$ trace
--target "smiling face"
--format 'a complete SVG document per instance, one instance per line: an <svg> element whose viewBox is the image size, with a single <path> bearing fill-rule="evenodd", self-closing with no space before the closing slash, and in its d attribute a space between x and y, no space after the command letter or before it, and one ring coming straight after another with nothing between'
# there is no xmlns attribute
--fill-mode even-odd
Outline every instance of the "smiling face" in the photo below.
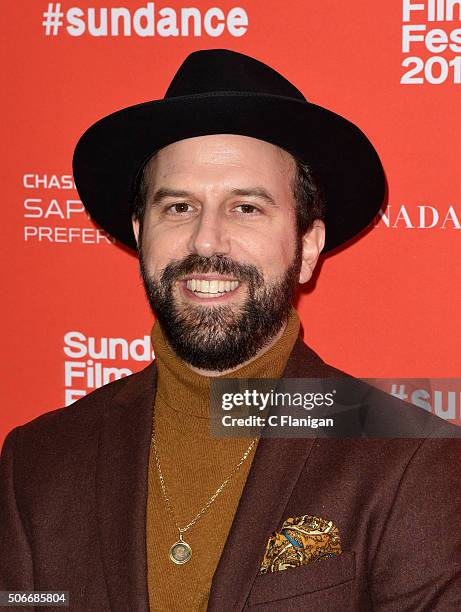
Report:
<svg viewBox="0 0 461 612"><path fill-rule="evenodd" d="M141 237L138 237L139 221L134 221L135 236L141 239L141 269L148 297L166 336L176 353L194 367L219 371L230 369L250 359L271 342L284 325L298 281L305 282L310 277L323 243L323 224L317 221L304 237L297 237L293 182L295 170L295 160L282 149L261 140L235 135L213 135L179 141L160 150L148 165L146 172L148 188Z"/></svg>

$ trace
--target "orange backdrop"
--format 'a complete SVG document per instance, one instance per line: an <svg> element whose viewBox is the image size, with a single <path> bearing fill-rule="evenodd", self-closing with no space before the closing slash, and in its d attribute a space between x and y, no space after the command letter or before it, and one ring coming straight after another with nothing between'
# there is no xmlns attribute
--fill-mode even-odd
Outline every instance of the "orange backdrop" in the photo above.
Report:
<svg viewBox="0 0 461 612"><path fill-rule="evenodd" d="M152 320L139 278L136 258L112 242L86 217L71 179L71 157L76 140L91 123L109 112L138 102L162 97L172 76L184 57L193 50L224 47L250 54L282 71L313 102L326 106L357 123L370 136L381 156L389 181L389 203L383 217L378 217L375 228L354 245L325 259L314 286L302 295L298 305L307 341L327 361L360 377L459 377L461 271L458 261L461 232L460 130L461 28L459 5L450 10L448 2L397 0L382 2L332 0L293 2L238 0L144 2L140 1L19 2L8 0L3 3L6 84L2 98L6 147L3 160L4 274L5 299L2 304L4 363L0 440L14 426L71 401L105 380L142 368L151 355L148 341ZM182 8L196 8L187 32L181 21ZM455 419L460 419L461 401L458 394ZM115 23L114 8L124 8Z"/></svg>

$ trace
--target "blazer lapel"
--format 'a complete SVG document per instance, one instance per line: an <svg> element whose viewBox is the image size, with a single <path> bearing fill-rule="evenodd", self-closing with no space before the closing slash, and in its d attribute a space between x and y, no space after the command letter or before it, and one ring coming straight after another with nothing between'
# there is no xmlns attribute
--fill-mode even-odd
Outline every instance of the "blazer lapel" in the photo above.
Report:
<svg viewBox="0 0 461 612"><path fill-rule="evenodd" d="M111 610L115 612L147 612L149 608L147 583L146 540L147 471L152 423L152 412L155 393L155 369L152 363L145 370L129 379L122 389L113 399L104 416L100 435L96 482L96 500L100 545Z"/></svg>
<svg viewBox="0 0 461 612"><path fill-rule="evenodd" d="M208 612L218 612L225 610L236 612L242 610L254 580L257 576L268 538L279 526L282 520L284 511L297 481L312 449L315 439L278 439L262 438L259 442L251 468L218 566L213 578L208 608ZM298 338L288 362L283 377L289 378L330 376L338 371L331 369Z"/></svg>

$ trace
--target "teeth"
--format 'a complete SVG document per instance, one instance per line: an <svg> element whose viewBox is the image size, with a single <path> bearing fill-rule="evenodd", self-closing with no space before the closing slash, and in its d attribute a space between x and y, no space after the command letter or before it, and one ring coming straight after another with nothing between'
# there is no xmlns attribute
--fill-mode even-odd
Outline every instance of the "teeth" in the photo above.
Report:
<svg viewBox="0 0 461 612"><path fill-rule="evenodd" d="M221 281L216 279L211 281L202 279L188 279L185 286L190 290L202 294L222 294L226 292L234 291L238 287L239 283L238 281Z"/></svg>

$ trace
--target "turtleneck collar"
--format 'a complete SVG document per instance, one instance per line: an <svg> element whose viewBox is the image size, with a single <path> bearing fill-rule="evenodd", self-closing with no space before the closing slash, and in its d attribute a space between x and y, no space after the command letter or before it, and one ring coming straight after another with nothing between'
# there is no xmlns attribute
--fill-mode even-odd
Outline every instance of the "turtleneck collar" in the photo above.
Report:
<svg viewBox="0 0 461 612"><path fill-rule="evenodd" d="M191 369L188 365L175 354L168 343L158 322L155 322L152 332L152 340L156 359L157 375L157 393L166 404L177 413L177 417L181 418L181 414L189 420L192 418L208 420L210 411L210 377L199 374ZM240 368L218 378L279 378L282 374L295 342L299 335L300 323L296 310L291 308L286 326L281 336L268 350Z"/></svg>

